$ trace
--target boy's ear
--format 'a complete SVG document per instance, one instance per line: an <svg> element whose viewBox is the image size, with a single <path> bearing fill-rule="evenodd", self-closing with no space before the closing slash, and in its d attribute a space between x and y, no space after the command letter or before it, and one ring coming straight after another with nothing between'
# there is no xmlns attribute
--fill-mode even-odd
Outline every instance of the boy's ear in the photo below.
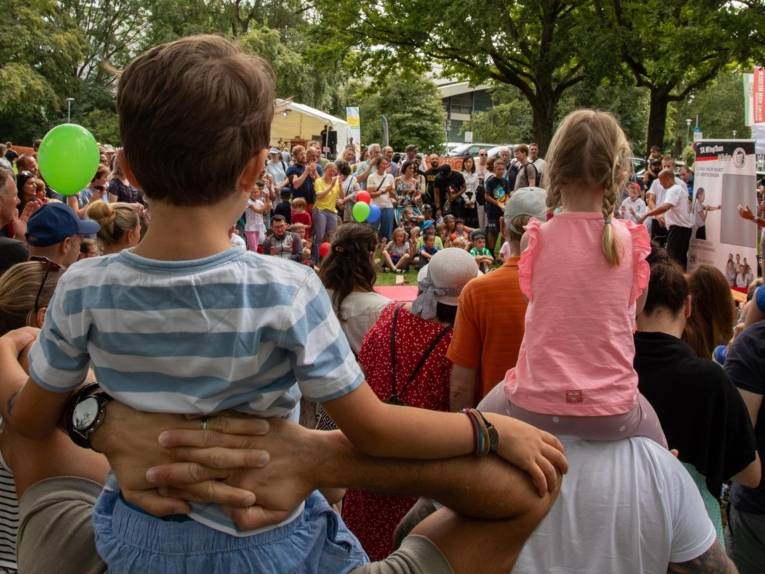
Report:
<svg viewBox="0 0 765 574"><path fill-rule="evenodd" d="M268 149L265 148L261 150L249 160L240 176L238 186L240 191L245 191L248 193L252 190L257 180L261 178L264 172Z"/></svg>
<svg viewBox="0 0 765 574"><path fill-rule="evenodd" d="M143 190L142 186L136 177L124 153L124 149L120 148L117 152L117 161L124 175L129 181L132 186L137 189Z"/></svg>

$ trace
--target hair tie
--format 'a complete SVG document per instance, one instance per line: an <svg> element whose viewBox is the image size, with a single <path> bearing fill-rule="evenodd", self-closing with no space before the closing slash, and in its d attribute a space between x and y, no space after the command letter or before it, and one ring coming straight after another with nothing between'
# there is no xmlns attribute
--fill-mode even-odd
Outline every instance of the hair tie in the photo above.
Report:
<svg viewBox="0 0 765 574"><path fill-rule="evenodd" d="M612 223L612 221L611 216L609 216L605 218L605 224L608 225Z"/></svg>
<svg viewBox="0 0 765 574"><path fill-rule="evenodd" d="M344 250L343 246L339 245L335 245L337 246L334 246L333 251L336 253L340 253L344 252Z"/></svg>

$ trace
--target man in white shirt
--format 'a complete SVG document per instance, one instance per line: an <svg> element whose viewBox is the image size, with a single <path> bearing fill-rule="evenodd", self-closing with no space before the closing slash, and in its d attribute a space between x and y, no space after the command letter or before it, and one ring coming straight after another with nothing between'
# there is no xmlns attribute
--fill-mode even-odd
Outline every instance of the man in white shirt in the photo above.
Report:
<svg viewBox="0 0 765 574"><path fill-rule="evenodd" d="M727 567L716 569L704 562L714 556L722 564L728 562L716 537L716 532L706 513L703 502L688 472L672 454L647 438L637 437L621 441L593 442L571 437L562 438L571 467L562 482L561 493L549 513L526 543L513 570L513 574L527 574L547 572L564 573L729 572Z"/></svg>
<svg viewBox="0 0 765 574"><path fill-rule="evenodd" d="M668 231L666 248L670 256L678 262L685 270L687 266L687 255L694 221L690 211L690 202L686 187L675 182L674 172L668 168L660 172L658 180L663 191L660 202L656 208L645 213L640 220L644 221L648 217L654 217L666 213L665 219Z"/></svg>
<svg viewBox="0 0 765 574"><path fill-rule="evenodd" d="M657 177L652 183L646 194L646 203L649 210L652 210L664 203L665 188L661 184ZM662 246L665 244L668 231L663 216L652 220L649 225L652 239L656 239ZM668 155L662 158L662 170L668 170L672 171L675 184L680 186L688 193L687 183L678 177L674 177L675 159Z"/></svg>

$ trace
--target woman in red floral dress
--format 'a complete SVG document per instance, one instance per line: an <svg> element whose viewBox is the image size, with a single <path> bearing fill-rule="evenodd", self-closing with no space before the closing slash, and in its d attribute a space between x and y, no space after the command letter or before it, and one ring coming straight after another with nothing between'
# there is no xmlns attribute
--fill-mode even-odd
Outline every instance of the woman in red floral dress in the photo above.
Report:
<svg viewBox="0 0 765 574"><path fill-rule="evenodd" d="M378 320L364 338L358 356L359 363L365 372L367 382L380 399L389 402L433 410L447 411L449 407L449 383L451 364L445 356L451 339L459 294L466 283L479 274L475 261L466 251L449 247L435 255L430 264L422 269L418 276L419 295L412 305L390 304L382 312ZM348 526L359 539L371 560L382 560L392 551L394 529L415 502L416 498L381 495L350 489L343 500L342 516Z"/></svg>

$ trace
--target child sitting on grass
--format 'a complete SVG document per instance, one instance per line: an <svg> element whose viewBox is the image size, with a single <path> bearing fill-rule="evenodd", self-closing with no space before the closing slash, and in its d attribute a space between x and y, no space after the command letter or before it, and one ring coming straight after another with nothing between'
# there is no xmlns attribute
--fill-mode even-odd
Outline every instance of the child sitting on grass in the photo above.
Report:
<svg viewBox="0 0 765 574"><path fill-rule="evenodd" d="M385 263L383 267L397 273L402 274L408 269L411 258L411 247L407 238L407 234L402 227L394 229L392 240L388 242L382 252Z"/></svg>
<svg viewBox="0 0 765 574"><path fill-rule="evenodd" d="M436 244L436 236L433 234L429 234L424 237L423 245L420 247L419 252L418 269L422 268L429 263L432 258L440 249Z"/></svg>
<svg viewBox="0 0 765 574"><path fill-rule="evenodd" d="M481 233L474 233L473 238L472 247L469 252L474 258L480 270L484 273L488 272L495 261L490 251L486 246L486 236Z"/></svg>

